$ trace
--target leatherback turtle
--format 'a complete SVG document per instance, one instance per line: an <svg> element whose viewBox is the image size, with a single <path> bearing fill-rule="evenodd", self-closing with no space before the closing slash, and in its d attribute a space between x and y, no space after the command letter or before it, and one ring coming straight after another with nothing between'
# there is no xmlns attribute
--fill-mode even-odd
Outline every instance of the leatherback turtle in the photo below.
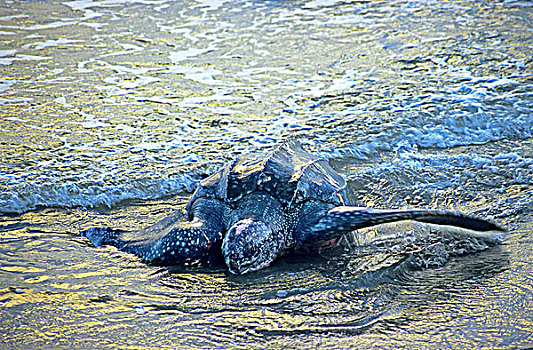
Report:
<svg viewBox="0 0 533 350"><path fill-rule="evenodd" d="M305 246L315 246L332 241L351 231L380 224L405 220L412 220L425 223L453 226L469 230L475 235L487 235L491 231L504 231L497 224L459 212L417 209L403 210L379 210L347 205L346 184L344 178L332 169L327 161L305 151L297 140L289 139L267 155L251 154L242 156L201 182L186 206L157 223L140 231L130 232L108 228L93 228L81 233L97 245L111 245L136 255L146 262L158 264L169 264L189 259L205 258L215 254L222 255L230 273L243 274L269 266L276 258L292 250L297 250Z"/></svg>

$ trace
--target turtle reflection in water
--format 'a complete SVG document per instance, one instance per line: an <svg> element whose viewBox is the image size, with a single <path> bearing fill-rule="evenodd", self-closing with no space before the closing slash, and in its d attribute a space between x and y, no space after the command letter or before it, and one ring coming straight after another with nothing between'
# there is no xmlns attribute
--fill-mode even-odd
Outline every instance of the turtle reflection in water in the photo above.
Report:
<svg viewBox="0 0 533 350"><path fill-rule="evenodd" d="M240 157L201 182L185 208L177 211L161 221L142 230L131 232L109 228L92 228L82 233L96 246L111 245L138 256L147 263L170 264L189 259L200 259L222 254L230 273L241 274L265 268L282 255L306 246L320 246L354 230L375 225L405 220L459 227L473 237L496 237L494 231L504 231L498 226L485 220L458 212L419 209L403 210L380 210L351 206L347 203L345 179L329 166L328 162L305 151L297 140L289 139L269 154L251 154Z"/></svg>

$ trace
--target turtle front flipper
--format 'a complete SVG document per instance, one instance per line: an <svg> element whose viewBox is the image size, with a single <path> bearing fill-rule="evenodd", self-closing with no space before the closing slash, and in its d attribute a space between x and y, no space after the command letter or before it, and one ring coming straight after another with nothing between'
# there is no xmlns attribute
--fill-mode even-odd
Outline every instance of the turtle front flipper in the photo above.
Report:
<svg viewBox="0 0 533 350"><path fill-rule="evenodd" d="M123 251L137 255L145 262L166 264L191 259L208 258L211 252L219 247L222 241L224 226L225 205L218 200L204 199L197 199L191 208L192 220L184 209L179 210L155 224L138 231L127 231L109 228L94 228L84 231L81 235L87 237L95 246L108 245L114 246Z"/></svg>
<svg viewBox="0 0 533 350"><path fill-rule="evenodd" d="M504 229L497 225L488 221L469 215L460 212L436 210L421 210L417 209L405 210L384 210L345 206L340 206L332 209L319 216L316 221L301 232L301 241L303 244L332 239L355 230L376 225L408 220L431 224L450 226L462 229L459 233L474 237L483 238L496 241L501 240Z"/></svg>

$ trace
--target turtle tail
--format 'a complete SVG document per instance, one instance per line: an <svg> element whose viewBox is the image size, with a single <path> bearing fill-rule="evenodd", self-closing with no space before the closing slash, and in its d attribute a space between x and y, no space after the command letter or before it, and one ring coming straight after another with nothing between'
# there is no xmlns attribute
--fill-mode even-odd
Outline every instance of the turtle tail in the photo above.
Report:
<svg viewBox="0 0 533 350"><path fill-rule="evenodd" d="M311 242L334 238L355 230L387 223L409 220L430 224L448 226L460 229L455 231L461 234L468 236L487 239L493 241L499 241L504 237L505 229L494 223L474 216L454 211L410 209L412 210L384 210L342 206L331 209L317 220L317 222L302 232L304 242Z"/></svg>

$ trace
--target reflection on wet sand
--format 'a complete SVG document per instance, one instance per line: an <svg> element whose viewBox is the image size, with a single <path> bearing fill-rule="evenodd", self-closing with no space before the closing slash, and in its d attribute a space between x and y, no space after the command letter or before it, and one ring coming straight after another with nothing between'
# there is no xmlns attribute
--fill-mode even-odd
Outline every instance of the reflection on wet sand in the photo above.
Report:
<svg viewBox="0 0 533 350"><path fill-rule="evenodd" d="M13 2L0 7L0 156L0 328L5 346L16 348L155 348L433 348L526 348L533 343L531 214L533 210L533 101L531 97L531 5L525 2L361 2L325 1L291 2L86 0L62 2ZM111 226L132 230L152 224L184 204L197 182L231 159L249 150L270 149L286 137L296 137L348 178L350 200L360 205L379 208L436 207L459 210L493 218L508 227L510 234L503 245L485 249L472 242L437 238L430 229L402 224L348 236L341 248L316 256L288 256L266 270L246 276L229 276L218 262L161 268L147 265L110 247L95 248L77 233L91 226Z"/></svg>

